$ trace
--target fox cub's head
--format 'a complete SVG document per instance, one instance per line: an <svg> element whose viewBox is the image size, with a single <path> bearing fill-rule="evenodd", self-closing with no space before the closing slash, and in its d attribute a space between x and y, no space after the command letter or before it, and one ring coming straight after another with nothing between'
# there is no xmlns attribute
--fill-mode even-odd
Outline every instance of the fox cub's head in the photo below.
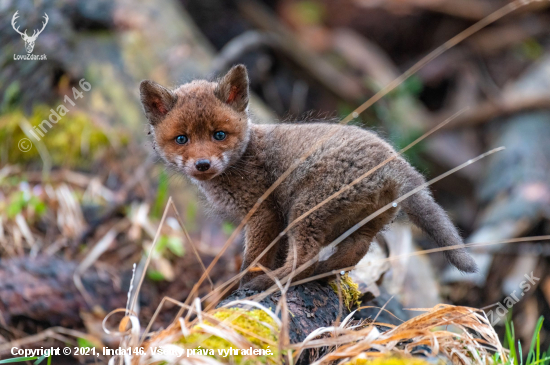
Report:
<svg viewBox="0 0 550 365"><path fill-rule="evenodd" d="M247 112L248 100L248 78L245 66L237 64L218 82L198 80L185 84L174 90L170 90L154 82L147 80L141 82L140 86L141 100L146 116L150 122L154 148L169 165L189 176L198 180L209 180L221 174L241 157L247 145L249 137L249 124Z"/></svg>

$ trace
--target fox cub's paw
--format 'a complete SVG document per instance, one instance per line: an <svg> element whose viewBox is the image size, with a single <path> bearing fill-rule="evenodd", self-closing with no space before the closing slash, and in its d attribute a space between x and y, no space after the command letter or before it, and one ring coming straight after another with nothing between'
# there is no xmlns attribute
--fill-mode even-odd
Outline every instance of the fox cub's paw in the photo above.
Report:
<svg viewBox="0 0 550 365"><path fill-rule="evenodd" d="M239 290L263 291L267 289L273 285L275 283L266 275L261 275L245 283L241 283L239 287Z"/></svg>

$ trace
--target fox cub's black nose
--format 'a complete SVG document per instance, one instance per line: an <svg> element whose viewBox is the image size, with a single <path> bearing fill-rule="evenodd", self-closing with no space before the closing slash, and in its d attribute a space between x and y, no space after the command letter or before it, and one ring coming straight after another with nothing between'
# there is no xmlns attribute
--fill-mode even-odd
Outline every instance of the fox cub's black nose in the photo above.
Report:
<svg viewBox="0 0 550 365"><path fill-rule="evenodd" d="M210 161L206 159L202 159L197 161L196 160L195 166L197 170L202 172L207 171L210 167Z"/></svg>

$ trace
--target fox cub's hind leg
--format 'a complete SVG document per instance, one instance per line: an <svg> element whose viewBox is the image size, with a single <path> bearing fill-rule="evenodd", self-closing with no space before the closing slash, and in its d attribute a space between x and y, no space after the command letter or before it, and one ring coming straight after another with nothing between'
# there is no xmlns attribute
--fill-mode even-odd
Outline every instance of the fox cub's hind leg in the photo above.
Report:
<svg viewBox="0 0 550 365"><path fill-rule="evenodd" d="M332 271L344 269L356 265L367 253L374 236L370 227L363 227L338 244L335 251L327 260L318 262L314 275L327 273ZM322 279L323 282L328 281L334 278L334 274Z"/></svg>
<svg viewBox="0 0 550 365"><path fill-rule="evenodd" d="M283 266L271 272L270 276L264 275L258 276L247 283L241 288L257 291L262 291L272 286L275 282L269 277L271 276L281 280L293 272L294 267L297 271L304 264L314 258L319 254L324 237L324 233L316 229L317 228L306 223L301 223L294 228L289 232L287 256ZM300 280L311 276L315 269L317 263L315 263L297 273L292 277L292 281Z"/></svg>
<svg viewBox="0 0 550 365"><path fill-rule="evenodd" d="M344 269L354 266L366 255L375 236L389 223L394 219L398 209L392 207L373 218L364 225L360 227L336 246L335 251L327 260L319 262L315 274L316 275ZM355 218L349 219L344 215L336 215L333 227L341 227L333 230L329 236L329 240L324 245L328 245L336 240L349 229L362 220L371 215L397 198L397 190L392 181L387 181L378 186L377 190L371 189L367 189L368 185L359 186L357 195L353 199L354 204L349 204L344 210ZM326 278L322 281L327 281L334 278L334 274Z"/></svg>

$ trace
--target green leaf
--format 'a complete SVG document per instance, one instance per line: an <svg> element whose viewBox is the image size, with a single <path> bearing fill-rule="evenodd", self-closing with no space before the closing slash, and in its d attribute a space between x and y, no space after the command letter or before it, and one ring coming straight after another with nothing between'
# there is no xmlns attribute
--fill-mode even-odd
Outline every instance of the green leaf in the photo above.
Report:
<svg viewBox="0 0 550 365"><path fill-rule="evenodd" d="M408 79L401 85L402 91L406 93L411 95L416 96L421 93L424 88L421 78L415 75L413 75Z"/></svg>
<svg viewBox="0 0 550 365"><path fill-rule="evenodd" d="M520 55L529 60L536 60L542 56L544 52L544 48L535 39L531 38L525 41L518 46Z"/></svg>
<svg viewBox="0 0 550 365"><path fill-rule="evenodd" d="M17 214L21 213L26 204L24 196L24 192L19 191L13 194L12 194L10 198L10 202L7 208L7 212L8 218L14 218Z"/></svg>
<svg viewBox="0 0 550 365"><path fill-rule="evenodd" d="M40 216L45 212L46 208L46 204L39 199L38 197L34 196L33 196L28 200L28 205L33 208L33 209L39 217Z"/></svg>
<svg viewBox="0 0 550 365"><path fill-rule="evenodd" d="M165 206L167 200L168 194L168 187L169 187L167 174L163 169L159 176L159 183L157 191L157 196L154 203L151 213L153 217L160 217Z"/></svg>
<svg viewBox="0 0 550 365"><path fill-rule="evenodd" d="M167 239L167 245L169 250L174 254L179 257L181 257L184 255L185 251L184 247L183 242L180 238L175 236L172 236Z"/></svg>
<svg viewBox="0 0 550 365"><path fill-rule="evenodd" d="M542 359L539 359L541 360L534 362L533 364L529 364L532 365L542 364L546 363L546 361L550 360L550 357L546 357Z"/></svg>
<svg viewBox="0 0 550 365"><path fill-rule="evenodd" d="M149 269L151 270L148 270L147 275L149 278L150 279L154 281L161 281L165 280L165 277L158 271L153 269Z"/></svg>
<svg viewBox="0 0 550 365"><path fill-rule="evenodd" d="M518 356L520 363L520 365L523 365L523 353L521 343L521 342L518 338Z"/></svg>
<svg viewBox="0 0 550 365"><path fill-rule="evenodd" d="M95 346L92 342L84 338L77 338L77 343L80 348L94 348Z"/></svg>
<svg viewBox="0 0 550 365"><path fill-rule="evenodd" d="M162 254L168 245L168 241L169 241L168 237L165 235L161 235L156 243L155 248L155 252L159 253L157 254Z"/></svg>

